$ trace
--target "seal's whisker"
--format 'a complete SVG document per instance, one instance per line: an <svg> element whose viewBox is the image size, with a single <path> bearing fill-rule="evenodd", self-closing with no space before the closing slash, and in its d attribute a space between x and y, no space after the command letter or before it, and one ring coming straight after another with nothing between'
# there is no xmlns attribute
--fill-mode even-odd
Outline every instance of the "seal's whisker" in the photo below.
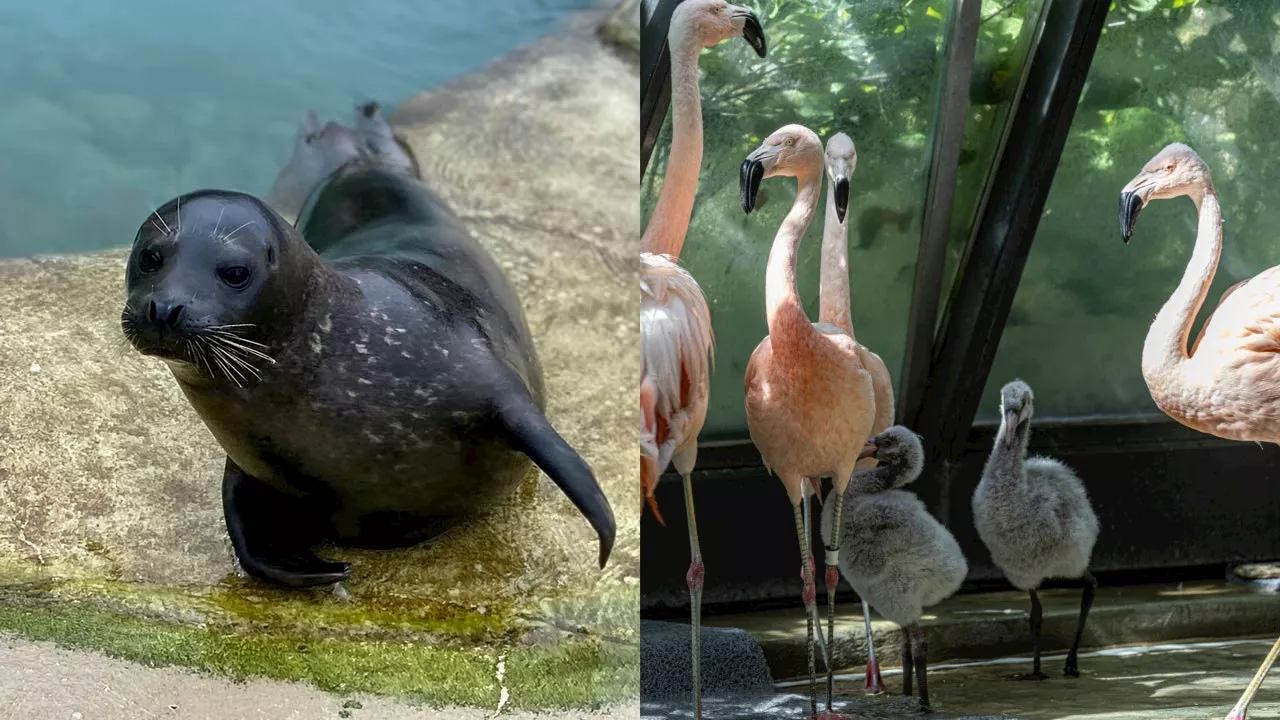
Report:
<svg viewBox="0 0 1280 720"><path fill-rule="evenodd" d="M243 351L250 351L266 360L271 357L261 351L267 349L267 345L231 332L206 329L200 330L200 335L208 341L230 346Z"/></svg>
<svg viewBox="0 0 1280 720"><path fill-rule="evenodd" d="M204 338L197 335L194 339L197 350L198 363L203 365L208 376L217 380L218 375L215 371L214 365L217 361L216 357L211 361L210 357L211 355L210 348Z"/></svg>
<svg viewBox="0 0 1280 720"><path fill-rule="evenodd" d="M228 232L223 238L224 242L232 242L235 238L235 234L244 228L255 223L251 220Z"/></svg>
<svg viewBox="0 0 1280 720"><path fill-rule="evenodd" d="M227 355L219 348L213 345L209 345L212 357L214 361L222 371L228 380L232 381L238 388L243 386L243 382L244 378L236 368L227 361Z"/></svg>
<svg viewBox="0 0 1280 720"><path fill-rule="evenodd" d="M122 332L114 337L113 345L116 351L122 354L130 353L133 349L134 345L133 341L136 337L136 330L129 327L122 327Z"/></svg>
<svg viewBox="0 0 1280 720"><path fill-rule="evenodd" d="M203 335L202 340L206 346L219 361L221 366L234 375L238 385L250 375L256 380L261 380L261 371L250 362L246 352L257 352L252 350L229 344L225 338L207 335ZM270 363L275 361L268 356L264 356Z"/></svg>
<svg viewBox="0 0 1280 720"><path fill-rule="evenodd" d="M273 365L276 364L276 360L271 356L254 349L241 346L223 343L222 349L239 358L245 359L247 361L251 359L261 360Z"/></svg>
<svg viewBox="0 0 1280 720"><path fill-rule="evenodd" d="M266 349L265 345L233 336L222 335L210 333L205 336L210 341L216 343L226 349L241 355L250 356L275 364L275 359L257 348Z"/></svg>
<svg viewBox="0 0 1280 720"><path fill-rule="evenodd" d="M220 225L221 220L225 212L225 206L220 208L220 212L214 229L212 232L212 237L218 237L218 232Z"/></svg>
<svg viewBox="0 0 1280 720"><path fill-rule="evenodd" d="M175 236L181 232L181 195L179 195L177 199L176 218L176 231L173 233Z"/></svg>
<svg viewBox="0 0 1280 720"><path fill-rule="evenodd" d="M243 372L253 376L255 380L261 380L261 373L258 368L249 363L243 358L230 354L223 355L231 365L236 367Z"/></svg>
<svg viewBox="0 0 1280 720"><path fill-rule="evenodd" d="M266 347L266 345L255 340L245 337L237 332L232 331L220 330L205 328L205 334L232 339L250 345L260 347Z"/></svg>
<svg viewBox="0 0 1280 720"><path fill-rule="evenodd" d="M172 233L172 230L165 220L159 214L157 209L152 213L155 217L163 226L163 232ZM160 230L160 227L157 227L157 230Z"/></svg>

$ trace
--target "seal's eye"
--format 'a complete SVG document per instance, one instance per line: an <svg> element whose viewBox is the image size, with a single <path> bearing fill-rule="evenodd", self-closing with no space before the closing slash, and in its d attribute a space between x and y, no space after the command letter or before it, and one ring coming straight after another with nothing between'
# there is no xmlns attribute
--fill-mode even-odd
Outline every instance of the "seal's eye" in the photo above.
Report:
<svg viewBox="0 0 1280 720"><path fill-rule="evenodd" d="M247 283L250 276L250 272L248 268L243 266L230 266L218 269L218 276L228 285L234 288L243 288Z"/></svg>
<svg viewBox="0 0 1280 720"><path fill-rule="evenodd" d="M146 273L156 272L161 266L163 258L159 252L153 249L143 250L138 259L138 267L141 272Z"/></svg>

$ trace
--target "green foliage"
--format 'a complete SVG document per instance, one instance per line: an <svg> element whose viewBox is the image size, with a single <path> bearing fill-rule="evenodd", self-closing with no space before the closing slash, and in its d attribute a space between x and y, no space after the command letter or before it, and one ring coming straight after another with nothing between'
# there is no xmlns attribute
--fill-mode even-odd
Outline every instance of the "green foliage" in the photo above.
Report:
<svg viewBox="0 0 1280 720"><path fill-rule="evenodd" d="M1117 214L1118 191L1168 142L1188 142L1209 165L1223 206L1225 233L1222 263L1200 318L1208 317L1225 288L1280 261L1280 250L1270 236L1280 219L1272 200L1280 175L1268 161L1280 154L1280 138L1275 131L1279 111L1280 69L1273 56L1280 33L1280 1L1120 0L1113 5L1073 125L986 392L985 415L994 419L1000 384L1018 375L1036 388L1038 412L1059 416L1157 414L1140 373L1141 347L1151 320L1183 275L1196 233L1194 204L1186 199L1153 203L1143 214L1131 244L1120 242Z"/></svg>

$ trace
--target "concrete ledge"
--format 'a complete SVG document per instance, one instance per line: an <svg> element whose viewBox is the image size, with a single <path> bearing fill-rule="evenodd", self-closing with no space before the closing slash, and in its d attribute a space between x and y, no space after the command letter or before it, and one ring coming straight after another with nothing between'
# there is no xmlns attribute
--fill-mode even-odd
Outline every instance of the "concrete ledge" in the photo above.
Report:
<svg viewBox="0 0 1280 720"><path fill-rule="evenodd" d="M1273 634L1280 634L1280 596L1257 593L1242 585L1223 582L1191 582L1178 585L1151 585L1099 588L1081 646L1086 649L1123 645ZM1012 591L957 596L935 607L923 622L928 634L930 664L954 660L973 660L1030 654L1028 595ZM760 644L775 679L807 676L806 621L801 607L753 613L704 617L704 627L737 627L752 635ZM1039 593L1044 609L1042 650L1046 653L1066 651L1074 634L1079 610L1079 590L1047 590ZM866 662L866 640L860 602L842 602L837 604L836 641L831 651L836 668L861 670ZM882 667L900 667L901 635L896 625L873 614L873 632L877 655Z"/></svg>

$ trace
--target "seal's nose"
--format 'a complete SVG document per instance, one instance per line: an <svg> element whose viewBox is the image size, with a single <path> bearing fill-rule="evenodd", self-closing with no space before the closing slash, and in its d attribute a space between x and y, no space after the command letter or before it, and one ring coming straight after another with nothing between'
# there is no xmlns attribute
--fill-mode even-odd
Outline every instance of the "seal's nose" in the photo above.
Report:
<svg viewBox="0 0 1280 720"><path fill-rule="evenodd" d="M174 330L179 329L185 310L185 305L169 300L154 298L150 300L148 311L148 320L155 328Z"/></svg>

